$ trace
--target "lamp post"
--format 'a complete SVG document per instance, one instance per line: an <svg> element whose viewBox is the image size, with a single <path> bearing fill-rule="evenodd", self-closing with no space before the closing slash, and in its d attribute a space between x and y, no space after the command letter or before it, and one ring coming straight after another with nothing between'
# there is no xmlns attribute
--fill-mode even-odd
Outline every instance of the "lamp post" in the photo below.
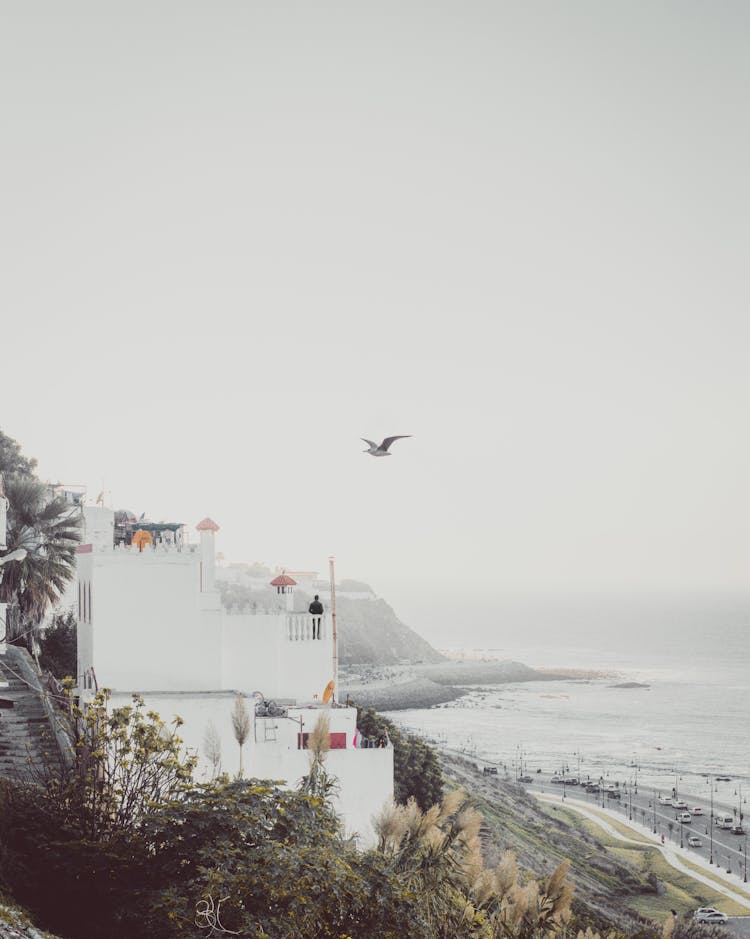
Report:
<svg viewBox="0 0 750 939"><path fill-rule="evenodd" d="M653 808L653 833L656 834L657 832L656 816L656 812L657 796L656 789L654 789L653 800L652 804Z"/></svg>
<svg viewBox="0 0 750 939"><path fill-rule="evenodd" d="M744 815L742 809L742 785L740 782L738 789L739 789L738 804L738 821L741 826L742 824Z"/></svg>
<svg viewBox="0 0 750 939"><path fill-rule="evenodd" d="M745 834L744 839L743 862L743 882L747 883L747 834Z"/></svg>
<svg viewBox="0 0 750 939"><path fill-rule="evenodd" d="M710 820L709 824L710 832L710 855L709 862L712 866L713 862L713 839L714 823L713 800L713 786L709 777L710 797Z"/></svg>
<svg viewBox="0 0 750 939"><path fill-rule="evenodd" d="M2 567L7 564L14 561L23 561L27 556L28 552L26 548L19 547L0 557L0 583L2 583L3 575ZM0 645L4 644L7 637L7 627L4 616L5 605L0 603L0 614L4 614L0 618L0 625L3 629L3 634L0 638ZM2 491L2 480L0 477L0 499L4 499ZM5 530L3 527L2 535L3 543L5 538Z"/></svg>
<svg viewBox="0 0 750 939"><path fill-rule="evenodd" d="M24 560L28 553L26 548L21 547L16 549L1 557L0 558L0 566L2 566L9 562L18 560L19 561Z"/></svg>
<svg viewBox="0 0 750 939"><path fill-rule="evenodd" d="M332 641L332 662L333 678L336 698L339 698L338 655L337 620L336 597L335 573L334 564L335 561L334 556L329 556L329 575L330 581L331 603Z"/></svg>

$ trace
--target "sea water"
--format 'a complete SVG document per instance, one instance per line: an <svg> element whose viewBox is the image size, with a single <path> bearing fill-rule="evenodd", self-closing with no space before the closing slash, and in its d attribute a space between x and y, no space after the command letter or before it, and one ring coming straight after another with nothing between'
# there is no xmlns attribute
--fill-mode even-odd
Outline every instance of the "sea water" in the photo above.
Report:
<svg viewBox="0 0 750 939"><path fill-rule="evenodd" d="M575 635L549 633L536 641L532 631L490 646L486 629L475 634L486 645L454 644L452 652L520 661L537 668L572 668L594 671L596 678L476 686L456 701L429 709L390 712L389 716L399 724L470 756L504 765L513 774L523 763L523 771L533 774L538 770L616 780L668 794L675 787L681 797L708 801L713 787L715 804L738 808L750 793L750 635L742 620L689 631L689 640L682 623L670 627L622 629ZM646 687L616 687L630 682ZM716 776L730 776L730 781L716 780Z"/></svg>

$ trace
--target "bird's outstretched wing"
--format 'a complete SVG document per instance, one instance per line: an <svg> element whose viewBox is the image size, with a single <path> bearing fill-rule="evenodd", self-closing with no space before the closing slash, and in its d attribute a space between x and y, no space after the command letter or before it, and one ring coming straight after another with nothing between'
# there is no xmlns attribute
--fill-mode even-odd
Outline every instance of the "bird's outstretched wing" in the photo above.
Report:
<svg viewBox="0 0 750 939"><path fill-rule="evenodd" d="M366 438L359 438L365 442L367 442L369 446L373 448L377 448L378 444L373 441L369 440Z"/></svg>
<svg viewBox="0 0 750 939"><path fill-rule="evenodd" d="M387 451L393 442L399 439L404 439L413 435L398 435L385 438L380 445L380 449Z"/></svg>

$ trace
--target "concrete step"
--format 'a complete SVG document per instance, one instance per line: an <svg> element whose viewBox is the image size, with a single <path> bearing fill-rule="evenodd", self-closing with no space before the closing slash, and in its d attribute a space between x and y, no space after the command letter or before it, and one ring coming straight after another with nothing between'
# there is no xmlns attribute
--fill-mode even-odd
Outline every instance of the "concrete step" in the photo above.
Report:
<svg viewBox="0 0 750 939"><path fill-rule="evenodd" d="M43 750L54 746L54 738L45 708L38 693L21 677L24 673L19 665L19 660L25 653L10 646L5 656L0 656L0 681L9 683L0 693L13 706L0 709L0 776L15 778L28 778L30 765L40 762Z"/></svg>

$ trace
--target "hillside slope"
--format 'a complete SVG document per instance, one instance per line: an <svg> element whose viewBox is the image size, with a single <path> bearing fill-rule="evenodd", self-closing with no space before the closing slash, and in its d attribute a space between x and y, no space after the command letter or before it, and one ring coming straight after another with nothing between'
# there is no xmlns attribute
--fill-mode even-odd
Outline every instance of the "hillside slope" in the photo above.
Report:
<svg viewBox="0 0 750 939"><path fill-rule="evenodd" d="M365 664L374 665L392 665L404 662L437 664L444 661L444 657L419 635L399 620L391 606L382 599L356 599L340 598L337 604L337 615L340 664L345 665Z"/></svg>
<svg viewBox="0 0 750 939"><path fill-rule="evenodd" d="M511 780L483 776L470 761L442 752L441 761L446 779L470 792L471 802L484 815L483 852L488 863L496 863L507 849L513 851L522 867L547 877L564 858L571 860L571 878L575 886L575 910L580 918L577 926L590 925L604 934L613 927L632 936L644 927L644 921L627 906L627 898L655 892L657 886L607 850L593 835L571 825L551 809L546 808Z"/></svg>

